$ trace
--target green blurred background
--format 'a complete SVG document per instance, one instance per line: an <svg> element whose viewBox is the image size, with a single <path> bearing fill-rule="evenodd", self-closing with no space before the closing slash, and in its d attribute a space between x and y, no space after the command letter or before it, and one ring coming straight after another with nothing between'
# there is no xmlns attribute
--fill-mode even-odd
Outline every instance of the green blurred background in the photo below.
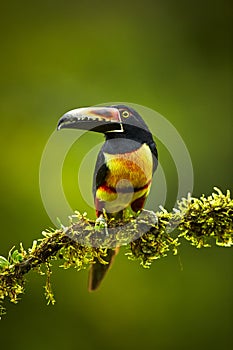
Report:
<svg viewBox="0 0 233 350"><path fill-rule="evenodd" d="M112 101L128 101L147 106L163 114L177 129L188 147L192 160L195 174L194 195L211 194L214 185L224 190L232 188L233 167L232 162L232 4L228 0L204 1L138 1L96 2L53 0L34 2L23 0L19 1L1 1L0 109L1 117L1 220L0 255L6 255L11 247L22 241L27 248L31 245L33 239L40 237L40 232L52 224L42 204L39 187L39 164L44 147L60 116L69 109ZM232 294L232 250L225 248L216 248L198 250L187 245L181 247L179 257L170 256L155 263L150 270L145 270L136 262L129 262L122 251L100 290L92 295L87 292L87 272L65 271L55 267L52 274L53 285L57 302L55 306L47 306L43 294L43 278L31 273L27 277L26 293L18 305L7 304L8 310L7 316L0 323L1 349L104 349L230 349L232 344L233 307ZM68 157L65 165L64 186L72 205L82 211L86 210L85 201L78 199L76 176ZM86 148L101 141L102 137L91 134L73 149L84 155ZM169 179L168 206L170 197L174 198L173 184L168 165L166 174ZM94 213L88 208L90 216Z"/></svg>

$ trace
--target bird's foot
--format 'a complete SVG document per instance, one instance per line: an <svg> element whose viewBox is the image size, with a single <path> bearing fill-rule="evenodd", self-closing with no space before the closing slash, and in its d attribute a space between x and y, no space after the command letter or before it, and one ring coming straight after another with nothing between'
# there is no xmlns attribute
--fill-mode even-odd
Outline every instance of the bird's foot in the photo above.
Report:
<svg viewBox="0 0 233 350"><path fill-rule="evenodd" d="M108 230L107 221L103 214L102 214L96 219L95 224L95 230L99 231L104 230L105 230L105 234L108 235Z"/></svg>

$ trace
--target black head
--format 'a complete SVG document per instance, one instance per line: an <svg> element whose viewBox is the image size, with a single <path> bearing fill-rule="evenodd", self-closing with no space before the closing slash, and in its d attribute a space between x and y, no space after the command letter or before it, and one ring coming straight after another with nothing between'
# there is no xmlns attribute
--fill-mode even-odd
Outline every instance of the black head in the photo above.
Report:
<svg viewBox="0 0 233 350"><path fill-rule="evenodd" d="M124 131L126 131L132 126L139 128L141 128L147 131L149 131L149 130L146 124L142 118L136 110L131 107L124 105L113 105L109 107L112 108L116 108L119 112L123 126Z"/></svg>
<svg viewBox="0 0 233 350"><path fill-rule="evenodd" d="M113 105L109 107L112 108L116 108L119 112L120 117L122 126L122 132L120 136L117 130L117 134L115 134L113 130L111 133L106 133L106 139L109 139L115 137L130 138L136 141L145 142L152 140L152 136L147 125L137 111L132 108L125 105Z"/></svg>

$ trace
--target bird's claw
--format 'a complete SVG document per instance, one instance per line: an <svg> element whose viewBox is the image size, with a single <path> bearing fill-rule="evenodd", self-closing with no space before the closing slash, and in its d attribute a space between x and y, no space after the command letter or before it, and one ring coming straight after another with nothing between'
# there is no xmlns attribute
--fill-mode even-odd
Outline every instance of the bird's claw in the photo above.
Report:
<svg viewBox="0 0 233 350"><path fill-rule="evenodd" d="M102 214L96 219L95 224L95 230L100 231L104 229L105 230L105 234L108 235L107 221L106 220L103 214Z"/></svg>

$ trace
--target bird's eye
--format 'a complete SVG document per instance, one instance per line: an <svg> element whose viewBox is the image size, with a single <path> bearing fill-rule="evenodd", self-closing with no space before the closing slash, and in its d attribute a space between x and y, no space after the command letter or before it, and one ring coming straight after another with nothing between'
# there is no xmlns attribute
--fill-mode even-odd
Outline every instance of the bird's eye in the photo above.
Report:
<svg viewBox="0 0 233 350"><path fill-rule="evenodd" d="M128 118L129 116L129 112L125 110L125 111L122 112L122 116L125 118Z"/></svg>

